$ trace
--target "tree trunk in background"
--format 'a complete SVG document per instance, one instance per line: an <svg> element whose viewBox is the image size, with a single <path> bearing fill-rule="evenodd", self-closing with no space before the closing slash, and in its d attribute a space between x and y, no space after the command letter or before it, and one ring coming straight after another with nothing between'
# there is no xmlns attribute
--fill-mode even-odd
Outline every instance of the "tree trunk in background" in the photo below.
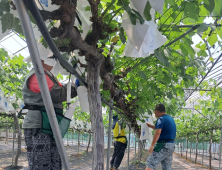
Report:
<svg viewBox="0 0 222 170"><path fill-rule="evenodd" d="M79 156L79 152L80 142L80 131L78 131L78 154Z"/></svg>
<svg viewBox="0 0 222 170"><path fill-rule="evenodd" d="M187 158L188 146L188 137L187 139L187 143L186 156L186 160Z"/></svg>
<svg viewBox="0 0 222 170"><path fill-rule="evenodd" d="M181 150L181 157L182 155L182 147L183 147L181 142L180 146Z"/></svg>
<svg viewBox="0 0 222 170"><path fill-rule="evenodd" d="M138 145L139 145L138 156L138 161L141 161L142 155L145 145L145 140L141 141L142 140L139 140Z"/></svg>
<svg viewBox="0 0 222 170"><path fill-rule="evenodd" d="M212 140L213 130L211 130L210 144L209 149L209 155L210 153L209 162L209 166L211 170L211 161L212 157L211 150Z"/></svg>
<svg viewBox="0 0 222 170"><path fill-rule="evenodd" d="M203 148L202 161L202 166L203 164L204 152L204 135L203 138Z"/></svg>
<svg viewBox="0 0 222 170"><path fill-rule="evenodd" d="M216 142L214 142L214 158L215 160L216 148Z"/></svg>
<svg viewBox="0 0 222 170"><path fill-rule="evenodd" d="M102 60L97 61L93 60L89 60L91 61L88 61L88 68L87 66L88 74L87 78L88 86L88 98L90 110L90 116L93 134L93 143L92 170L104 170L104 130L102 112L102 108L100 91L99 86L99 79L100 69L102 62Z"/></svg>
<svg viewBox="0 0 222 170"><path fill-rule="evenodd" d="M88 150L90 145L91 137L91 133L89 133L89 138L88 145L86 151L88 154Z"/></svg>
<svg viewBox="0 0 222 170"><path fill-rule="evenodd" d="M13 114L14 122L15 123L18 134L18 145L16 154L15 159L15 166L17 166L18 162L19 155L21 154L21 138L22 134L19 123L18 119L16 115L17 114Z"/></svg>
<svg viewBox="0 0 222 170"><path fill-rule="evenodd" d="M191 159L191 152L192 146L192 142L190 142L190 161Z"/></svg>
<svg viewBox="0 0 222 170"><path fill-rule="evenodd" d="M197 133L196 138L196 152L195 163L197 163L197 159L198 151L197 152L198 139L199 133Z"/></svg>
<svg viewBox="0 0 222 170"><path fill-rule="evenodd" d="M8 123L6 126L6 137L5 144L8 144Z"/></svg>

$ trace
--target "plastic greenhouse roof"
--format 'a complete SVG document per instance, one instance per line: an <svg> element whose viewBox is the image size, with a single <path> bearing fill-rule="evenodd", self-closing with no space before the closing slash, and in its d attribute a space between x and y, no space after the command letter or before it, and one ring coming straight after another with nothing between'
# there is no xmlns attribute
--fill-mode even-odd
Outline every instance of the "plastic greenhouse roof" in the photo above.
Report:
<svg viewBox="0 0 222 170"><path fill-rule="evenodd" d="M21 55L26 58L27 57L30 55L29 52L26 41L22 38L17 33L13 31L10 31L9 34L2 39L0 41L0 48L4 48L7 51L10 56Z"/></svg>

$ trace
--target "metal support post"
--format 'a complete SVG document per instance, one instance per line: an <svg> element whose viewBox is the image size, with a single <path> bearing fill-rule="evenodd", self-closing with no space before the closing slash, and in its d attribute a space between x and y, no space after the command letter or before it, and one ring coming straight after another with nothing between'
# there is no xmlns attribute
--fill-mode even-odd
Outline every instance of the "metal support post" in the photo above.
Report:
<svg viewBox="0 0 222 170"><path fill-rule="evenodd" d="M15 140L14 142L15 136L15 123L14 121L13 128L13 143L12 156L12 167L14 164L14 144Z"/></svg>
<svg viewBox="0 0 222 170"><path fill-rule="evenodd" d="M106 170L109 170L110 158L110 153L111 139L111 133L112 119L112 110L110 107L109 114L109 121L108 136L108 140L107 144L108 142L107 147L107 165ZM113 103L113 101L111 97L110 100L111 106Z"/></svg>
<svg viewBox="0 0 222 170"><path fill-rule="evenodd" d="M72 132L72 147L73 145L73 141L74 129Z"/></svg>
<svg viewBox="0 0 222 170"><path fill-rule="evenodd" d="M180 148L179 144L179 140L177 138L178 146L178 155L179 153L179 146Z"/></svg>
<svg viewBox="0 0 222 170"><path fill-rule="evenodd" d="M16 4L16 8L18 12L24 34L25 35L29 50L32 61L40 88L42 96L46 110L50 123L59 153L64 167L64 169L69 170L70 166L68 160L65 150L57 120L51 98L46 81L45 74L42 65L39 53L35 39L28 12L24 3L23 0L17 0L13 2Z"/></svg>
<svg viewBox="0 0 222 170"><path fill-rule="evenodd" d="M221 137L220 141L219 154L219 170L221 169L221 155L222 141L222 126L221 129Z"/></svg>
<svg viewBox="0 0 222 170"><path fill-rule="evenodd" d="M135 134L135 159L136 157L136 132Z"/></svg>
<svg viewBox="0 0 222 170"><path fill-rule="evenodd" d="M128 125L129 129L129 135L128 148L128 153L127 166L127 170L129 170L129 160L130 146L130 129L131 131L130 125Z"/></svg>
<svg viewBox="0 0 222 170"><path fill-rule="evenodd" d="M138 155L140 152L140 144L139 140L140 140L138 136ZM139 158L139 155L138 156Z"/></svg>
<svg viewBox="0 0 222 170"><path fill-rule="evenodd" d="M190 161L191 159L191 154L192 142L190 140Z"/></svg>
<svg viewBox="0 0 222 170"><path fill-rule="evenodd" d="M203 147L202 160L202 166L203 164L204 152L204 136L203 139Z"/></svg>
<svg viewBox="0 0 222 170"><path fill-rule="evenodd" d="M78 130L78 154L79 156L79 152L80 140L79 142L80 138L79 140L80 136L80 132Z"/></svg>

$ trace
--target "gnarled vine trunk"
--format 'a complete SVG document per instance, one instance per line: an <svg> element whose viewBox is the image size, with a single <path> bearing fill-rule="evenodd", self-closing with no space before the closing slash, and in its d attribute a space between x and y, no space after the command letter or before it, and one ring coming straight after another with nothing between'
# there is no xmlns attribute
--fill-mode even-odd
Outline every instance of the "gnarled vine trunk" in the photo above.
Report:
<svg viewBox="0 0 222 170"><path fill-rule="evenodd" d="M187 142L186 155L186 160L187 158L188 146L188 139L187 137Z"/></svg>
<svg viewBox="0 0 222 170"><path fill-rule="evenodd" d="M100 69L102 62L102 60L92 61L93 60L89 61L88 62L88 68L87 66L88 74L87 80L88 84L88 96L90 111L90 117L92 126L93 136L93 151L92 170L104 170L104 130L102 112L102 108L100 92L99 85L99 79Z"/></svg>
<svg viewBox="0 0 222 170"><path fill-rule="evenodd" d="M182 143L180 145L181 155L182 157L182 147L183 149Z"/></svg>
<svg viewBox="0 0 222 170"><path fill-rule="evenodd" d="M5 145L7 143L8 145L8 125L6 125L6 136Z"/></svg>
<svg viewBox="0 0 222 170"><path fill-rule="evenodd" d="M78 131L78 154L79 156L79 152L80 142L80 131Z"/></svg>
<svg viewBox="0 0 222 170"><path fill-rule="evenodd" d="M140 139L138 145L139 145L138 156L138 161L141 161L142 157L142 154L145 148L145 140L141 141Z"/></svg>
<svg viewBox="0 0 222 170"><path fill-rule="evenodd" d="M86 151L88 153L89 148L91 139L91 133L89 133L89 137L88 144Z"/></svg>
<svg viewBox="0 0 222 170"><path fill-rule="evenodd" d="M16 154L15 159L15 166L19 165L18 164L18 160L19 156L21 153L21 139L22 133L20 128L18 119L16 115L17 114L13 114L14 122L15 123L18 135L18 145Z"/></svg>

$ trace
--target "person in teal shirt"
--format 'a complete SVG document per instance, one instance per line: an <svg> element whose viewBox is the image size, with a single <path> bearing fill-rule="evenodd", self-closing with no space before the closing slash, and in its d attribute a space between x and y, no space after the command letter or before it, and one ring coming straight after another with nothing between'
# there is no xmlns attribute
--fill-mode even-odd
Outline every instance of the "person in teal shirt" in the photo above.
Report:
<svg viewBox="0 0 222 170"><path fill-rule="evenodd" d="M156 122L155 126L148 123L146 123L148 127L153 129L156 131L155 132L152 143L149 149L150 156L147 160L146 165L146 170L154 170L159 163L160 161L162 165L162 169L167 170L171 170L172 158L175 146L175 144L174 140L176 136L176 125L174 119L170 116L165 113L165 106L162 104L157 104L155 108L155 116L158 118Z"/></svg>

